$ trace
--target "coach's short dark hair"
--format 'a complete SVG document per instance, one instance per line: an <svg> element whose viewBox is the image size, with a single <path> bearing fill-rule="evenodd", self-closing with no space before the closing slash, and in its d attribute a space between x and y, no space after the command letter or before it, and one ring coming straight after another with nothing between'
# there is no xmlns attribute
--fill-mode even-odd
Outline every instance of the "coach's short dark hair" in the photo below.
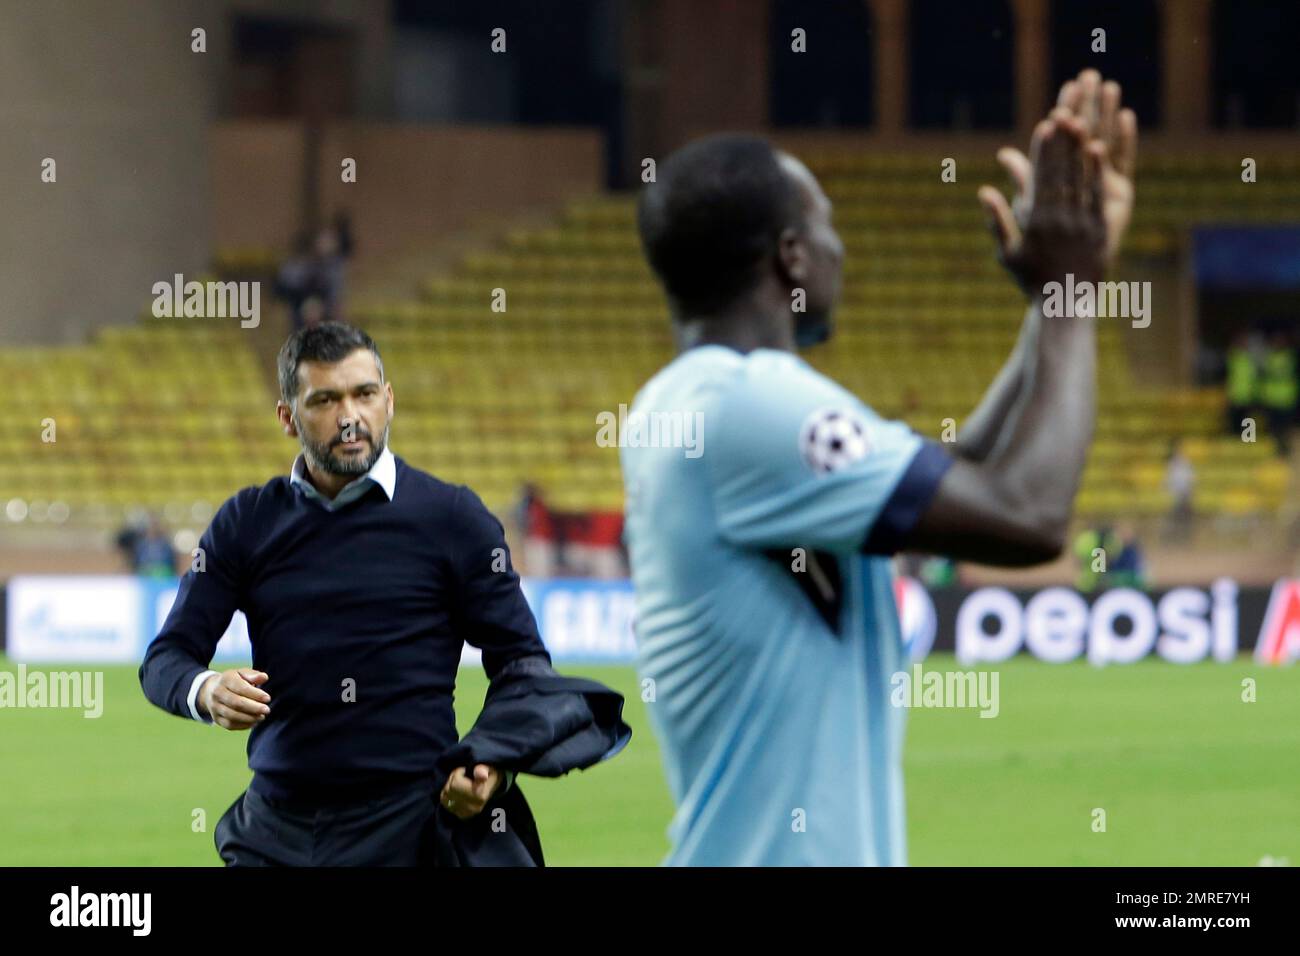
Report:
<svg viewBox="0 0 1300 956"><path fill-rule="evenodd" d="M298 367L303 361L316 361L331 363L341 361L357 349L368 349L374 356L383 382L383 362L374 341L362 330L346 323L330 321L295 331L284 344L279 353L277 363L279 382L283 401L291 405L299 392Z"/></svg>
<svg viewBox="0 0 1300 956"><path fill-rule="evenodd" d="M638 206L638 227L646 258L669 294L687 308L708 311L725 305L757 284L759 263L776 251L781 231L801 223L801 206L797 186L779 163L776 151L764 138L741 134L718 134L691 142L670 155L658 167L656 181L643 187Z"/></svg>

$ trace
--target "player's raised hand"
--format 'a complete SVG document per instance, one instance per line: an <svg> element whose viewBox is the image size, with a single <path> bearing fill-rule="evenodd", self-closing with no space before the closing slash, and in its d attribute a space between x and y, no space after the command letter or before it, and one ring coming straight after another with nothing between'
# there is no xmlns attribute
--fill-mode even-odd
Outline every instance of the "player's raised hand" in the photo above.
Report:
<svg viewBox="0 0 1300 956"><path fill-rule="evenodd" d="M467 819L480 813L504 780L502 773L497 769L485 764L478 764L473 769L473 775L468 775L465 768L456 768L449 777L440 796L441 804L460 819Z"/></svg>
<svg viewBox="0 0 1300 956"><path fill-rule="evenodd" d="M1079 280L1098 281L1107 262L1107 228L1103 206L1102 166L1107 152L1102 142L1089 139L1085 122L1060 106L1035 128L1025 166L1014 173L1018 187L1014 208L1008 206L1003 195L991 186L981 187L980 198L988 213L999 247L999 258L1029 295L1041 294L1045 283L1062 280L1071 273Z"/></svg>
<svg viewBox="0 0 1300 956"><path fill-rule="evenodd" d="M1081 71L1078 77L1063 84L1049 119L1058 120L1073 117L1081 124L1090 143L1099 143L1102 148L1102 198L1106 229L1106 258L1108 264L1114 260L1131 219L1135 192L1133 182L1137 143L1137 121L1132 109L1121 108L1121 88L1117 82L1103 80L1095 69ZM988 185L980 187L979 197L999 242L1000 259L1006 264L1006 247L1018 245L1021 207L1031 198L1031 161L1021 151L1011 146L998 150L997 158L1009 174L1016 189L1015 201L1010 205L995 187Z"/></svg>
<svg viewBox="0 0 1300 956"><path fill-rule="evenodd" d="M1063 84L1058 99L1058 108L1063 107L1084 122L1090 139L1102 143L1105 153L1102 167L1103 203L1107 227L1107 261L1112 261L1118 250L1131 219L1135 192L1134 179L1137 145L1137 119L1132 109L1121 107L1122 93L1120 85L1114 81L1104 81L1096 70L1081 71L1078 78Z"/></svg>
<svg viewBox="0 0 1300 956"><path fill-rule="evenodd" d="M234 731L248 730L266 718L270 711L269 705L271 698L260 686L269 679L267 673L245 668L228 670L218 675L209 677L200 688L199 697L201 709L207 713L218 726Z"/></svg>

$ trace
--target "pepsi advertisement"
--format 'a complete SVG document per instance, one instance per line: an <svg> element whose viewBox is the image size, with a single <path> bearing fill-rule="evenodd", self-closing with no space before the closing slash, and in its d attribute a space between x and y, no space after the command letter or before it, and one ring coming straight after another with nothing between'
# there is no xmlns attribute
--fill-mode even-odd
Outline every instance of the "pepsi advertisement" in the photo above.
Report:
<svg viewBox="0 0 1300 956"><path fill-rule="evenodd" d="M1186 586L1151 591L1117 588L1086 595L1066 586L1021 591L998 587L928 589L913 577L897 577L894 591L902 637L912 660L921 661L934 652L950 652L964 665L990 664L1024 653L1053 664L1082 660L1098 666L1124 664L1154 656L1173 663L1228 662L1248 652L1263 664L1286 664L1300 656L1300 579L1280 579L1271 587L1242 587L1224 577L1204 587ZM15 576L5 588L4 653L16 662L138 662L166 619L177 594L177 582L123 576ZM557 662L628 664L635 660L635 595L629 580L524 579L523 588L549 651ZM214 661L244 662L251 659L250 637L245 616L237 611L218 643ZM478 662L478 651L466 646L463 662Z"/></svg>

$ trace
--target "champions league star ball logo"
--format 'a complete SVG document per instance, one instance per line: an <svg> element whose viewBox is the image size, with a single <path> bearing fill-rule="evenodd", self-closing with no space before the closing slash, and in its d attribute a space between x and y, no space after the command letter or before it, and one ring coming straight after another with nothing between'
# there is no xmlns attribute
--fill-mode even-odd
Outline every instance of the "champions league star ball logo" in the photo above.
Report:
<svg viewBox="0 0 1300 956"><path fill-rule="evenodd" d="M856 412L839 409L820 409L809 415L801 430L800 447L804 460L813 471L819 474L828 474L841 470L864 458L870 450L865 422Z"/></svg>

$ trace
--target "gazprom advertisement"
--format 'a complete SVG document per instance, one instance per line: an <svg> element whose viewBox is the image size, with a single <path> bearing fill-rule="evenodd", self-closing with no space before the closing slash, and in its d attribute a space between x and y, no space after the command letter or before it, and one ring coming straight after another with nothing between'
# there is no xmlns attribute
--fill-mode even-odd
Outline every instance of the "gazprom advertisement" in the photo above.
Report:
<svg viewBox="0 0 1300 956"><path fill-rule="evenodd" d="M1206 587L1177 587L1148 593L1122 587L1088 595L1061 586L1029 591L990 587L928 591L917 579L899 577L894 588L903 636L913 660L923 660L931 651L953 652L962 664L994 663L1023 652L1053 664L1083 659L1095 665L1122 664L1154 656L1175 663L1231 660L1248 651L1262 663L1283 664L1300 657L1300 579L1280 579L1270 588L1242 588L1226 577ZM122 576L16 576L7 584L5 653L17 662L138 662L168 616L179 583ZM547 648L557 662L631 663L635 658L634 597L630 581L524 580L523 587ZM245 615L236 612L219 643L213 660L239 663L252 659ZM478 652L467 646L464 661L477 662Z"/></svg>

